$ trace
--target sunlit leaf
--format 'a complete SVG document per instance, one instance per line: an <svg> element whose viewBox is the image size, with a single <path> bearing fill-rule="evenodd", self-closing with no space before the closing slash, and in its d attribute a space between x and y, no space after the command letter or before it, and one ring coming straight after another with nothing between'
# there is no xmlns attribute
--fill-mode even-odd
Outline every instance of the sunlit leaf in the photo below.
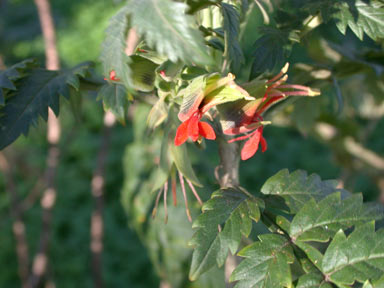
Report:
<svg viewBox="0 0 384 288"><path fill-rule="evenodd" d="M231 275L230 280L233 281L238 281L235 287L240 288L252 288L263 287L267 288L284 287L291 287L292 279L290 265L294 260L294 255L290 243L283 236L275 234L267 234L259 236L260 241L254 243L242 249L238 254L239 256L246 257L236 268Z"/></svg>
<svg viewBox="0 0 384 288"><path fill-rule="evenodd" d="M193 29L193 18L185 13L188 7L185 3L174 2L170 0L134 0L129 3L129 8L132 12L131 18L132 22L132 26L135 26L139 34L144 36L147 45L156 49L159 53L167 56L172 61L176 63L178 59L188 62L192 62L205 65L210 63L211 59L206 52L206 49L203 43L203 38L197 29Z"/></svg>
<svg viewBox="0 0 384 288"><path fill-rule="evenodd" d="M189 276L191 280L195 279L201 274L205 272L217 264L219 266L223 265L229 251L234 254L238 249L242 235L247 236L251 233L252 224L251 219L258 221L260 217L259 204L262 203L258 199L251 197L243 192L233 188L223 189L213 193L211 199L204 204L203 209L204 213L199 216L192 226L198 229L190 242L194 249L191 267Z"/></svg>

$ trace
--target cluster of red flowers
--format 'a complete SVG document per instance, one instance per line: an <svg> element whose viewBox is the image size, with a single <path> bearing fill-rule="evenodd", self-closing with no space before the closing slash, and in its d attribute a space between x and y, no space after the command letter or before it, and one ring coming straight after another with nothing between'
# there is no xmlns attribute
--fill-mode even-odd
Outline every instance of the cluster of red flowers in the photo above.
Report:
<svg viewBox="0 0 384 288"><path fill-rule="evenodd" d="M265 88L263 98L260 100L249 101L251 105L244 113L243 119L236 126L222 131L227 135L234 135L245 134L245 135L229 140L229 143L248 139L243 146L241 153L241 159L246 160L252 157L257 151L260 144L264 153L267 149L267 143L263 135L263 119L262 115L272 104L289 96L314 96L320 94L316 91L312 91L309 87L298 85L285 84L288 77L286 73L288 69L288 64L286 64L279 74L267 81L264 85ZM204 114L202 111L208 111L200 105L204 99L197 99L198 103L193 104L194 109L191 109L188 114L189 117L187 118L179 113L179 119L184 122L178 127L174 143L177 145L183 144L189 137L193 141L201 140L202 137L213 141L216 137L214 130L208 123L200 121ZM259 95L254 95L257 99Z"/></svg>

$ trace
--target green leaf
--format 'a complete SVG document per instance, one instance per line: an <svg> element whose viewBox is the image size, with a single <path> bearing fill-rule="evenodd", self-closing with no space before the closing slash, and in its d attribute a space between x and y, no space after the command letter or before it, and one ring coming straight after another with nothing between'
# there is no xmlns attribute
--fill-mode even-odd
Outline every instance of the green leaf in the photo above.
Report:
<svg viewBox="0 0 384 288"><path fill-rule="evenodd" d="M0 105L4 105L5 103L5 94L6 92L2 90L16 90L16 87L13 82L18 79L22 77L22 71L26 69L27 68L32 68L36 66L36 62L32 59L28 59L16 64L5 70L0 71Z"/></svg>
<svg viewBox="0 0 384 288"><path fill-rule="evenodd" d="M255 43L253 49L254 51L253 56L255 59L252 65L250 79L254 79L261 74L267 72L271 72L283 66L289 53L291 48L291 44L288 38L289 36L288 34L282 31L275 28L267 27L262 29L264 35L259 38Z"/></svg>
<svg viewBox="0 0 384 288"><path fill-rule="evenodd" d="M377 0L366 1L358 0L354 1L356 2L350 3L342 2L337 5L338 10L333 16L336 20L336 25L341 33L345 34L348 26L360 40L363 40L364 33L374 40L379 40L380 38L384 38L384 2Z"/></svg>
<svg viewBox="0 0 384 288"><path fill-rule="evenodd" d="M221 3L222 12L223 16L224 39L225 47L223 56L227 58L232 67L231 71L236 74L240 72L241 63L244 61L244 57L238 38L239 34L240 18L239 13L234 6L226 3Z"/></svg>
<svg viewBox="0 0 384 288"><path fill-rule="evenodd" d="M198 11L202 9L206 8L212 5L216 5L222 0L188 0L185 2L189 5L188 14L194 14Z"/></svg>
<svg viewBox="0 0 384 288"><path fill-rule="evenodd" d="M362 194L355 194L343 200L342 200L339 192L329 195L318 203L313 199L309 200L299 211L292 220L289 233L292 239L304 241L314 241L327 242L339 229L345 229L357 224L380 219L384 217L383 209L381 205L373 203L363 203L363 198Z"/></svg>
<svg viewBox="0 0 384 288"><path fill-rule="evenodd" d="M368 280L377 280L384 275L384 228L375 232L375 226L373 221L357 227L347 238L342 229L337 233L326 251L322 263L322 272L333 282L338 285L351 285L356 281L362 283Z"/></svg>
<svg viewBox="0 0 384 288"><path fill-rule="evenodd" d="M319 200L334 192L341 191L343 196L348 192L336 188L337 184L337 181L331 180L322 181L318 175L314 174L308 176L306 172L301 170L297 170L289 175L289 170L285 169L280 171L275 175L269 178L261 188L261 192L266 195L270 195L282 197L288 207L287 212L296 213L311 199Z"/></svg>
<svg viewBox="0 0 384 288"><path fill-rule="evenodd" d="M311 272L300 277L296 286L296 288L318 288L324 280L324 278L322 274L320 273ZM324 288L332 288L332 286L331 285L327 283L328 286L321 286Z"/></svg>
<svg viewBox="0 0 384 288"><path fill-rule="evenodd" d="M36 124L39 116L46 120L48 117L48 106L52 109L57 116L59 113L59 100L60 94L68 99L70 95L70 87L78 91L79 87L79 81L74 80L85 76L91 65L92 64L88 62L77 65L75 68L59 71L51 71L39 68L27 70L28 75L18 80L16 84L17 90L12 92L6 102L6 105L0 109L0 149L2 149L17 139L22 134L28 134L29 126Z"/></svg>
<svg viewBox="0 0 384 288"><path fill-rule="evenodd" d="M117 120L123 124L125 124L126 115L128 108L129 103L128 100L128 92L125 86L118 84L113 83L111 84L105 84L100 90L98 94L98 98L103 100L103 106L105 111L111 111L115 116Z"/></svg>
<svg viewBox="0 0 384 288"><path fill-rule="evenodd" d="M234 76L230 73L225 77L221 78L219 74L215 73L210 75L203 75L195 78L178 96L183 96L183 101L180 108L179 119L183 121L187 120L199 108L203 114L204 113L214 106L242 99L253 100L254 98L249 95L247 91L242 88L234 82Z"/></svg>
<svg viewBox="0 0 384 288"><path fill-rule="evenodd" d="M185 145L175 146L173 142L173 138L169 142L169 149L172 156L172 158L176 166L178 171L180 171L183 175L183 176L189 180L194 184L200 187L202 187L202 185L196 176L192 167L192 165L190 161L190 157L188 155L187 146Z"/></svg>
<svg viewBox="0 0 384 288"><path fill-rule="evenodd" d="M154 84L156 75L155 71L157 68L159 66L146 58L136 55L130 56L130 68L133 73L132 78L132 82L133 88L140 91L147 92L154 90Z"/></svg>
<svg viewBox="0 0 384 288"><path fill-rule="evenodd" d="M126 7L121 8L117 14L110 19L109 25L106 31L106 36L104 41L102 45L102 49L100 59L103 65L103 72L106 78L109 78L109 74L113 69L116 73L116 78L120 79L124 83L127 88L132 86L132 78L131 80L132 73L129 64L131 59L125 54L126 44L126 40L127 34L129 27L129 23L128 18L130 10L127 5Z"/></svg>
<svg viewBox="0 0 384 288"><path fill-rule="evenodd" d="M251 232L252 224L251 219L258 221L260 216L259 207L259 200L249 196L241 191L233 188L229 188L219 190L213 193L211 199L204 204L203 209L203 213L196 220L193 225L197 230L190 243L194 248L191 267L189 276L192 281L197 277L217 264L219 266L223 265L228 254L228 250L235 254L239 246L243 234L247 238Z"/></svg>
<svg viewBox="0 0 384 288"><path fill-rule="evenodd" d="M239 281L235 287L238 288L250 288L263 287L267 288L284 287L291 287L292 279L291 275L290 264L294 262L294 255L290 244L286 238L277 234L265 234L259 236L260 241L252 244L246 247L239 252L238 255L246 258L236 268L233 272L230 278L230 281Z"/></svg>
<svg viewBox="0 0 384 288"><path fill-rule="evenodd" d="M206 65L210 63L211 59L206 52L206 48L204 45L204 39L197 29L194 28L193 18L185 13L188 7L185 3L178 3L168 0L134 0L129 3L132 20L132 26L136 27L138 33L144 37L148 46L156 49L159 53L167 56L171 61L176 62L180 59L187 62Z"/></svg>

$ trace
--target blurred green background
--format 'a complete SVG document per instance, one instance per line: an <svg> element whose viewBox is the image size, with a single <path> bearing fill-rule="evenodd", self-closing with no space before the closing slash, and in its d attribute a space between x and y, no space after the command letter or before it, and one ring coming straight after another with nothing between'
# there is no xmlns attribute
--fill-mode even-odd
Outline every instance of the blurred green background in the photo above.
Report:
<svg viewBox="0 0 384 288"><path fill-rule="evenodd" d="M378 157L384 158L384 106L383 77L374 73L374 68L384 69L383 47L367 39L361 43L351 32L344 37L330 24L322 26L309 34L301 45L295 45L290 58L291 66L290 77L300 84L304 71L298 64L328 63L328 50L338 55L332 65L343 68L338 80L343 102L342 112L337 112L341 100L332 81L314 77L313 87L322 88L322 96L315 99L302 99L279 108L270 116L276 124L266 127L264 134L268 142L268 150L241 164L241 184L253 193L257 192L266 179L283 168L291 170L302 169L318 174L324 179L339 179L348 190L363 193L366 200L377 201L384 189L383 172L349 150L345 143L350 139ZM102 269L106 287L158 287L161 281L170 283L175 287L223 287L223 271L218 269L209 272L196 283L188 283L187 274L192 249L186 244L193 233L182 204L169 208L170 222L164 226L162 208L154 221L149 216L155 195L150 193L148 179L154 176L154 165L163 135L159 132L149 133L145 128L145 120L150 108L147 104L134 103L130 108L134 119L125 126L118 124L113 127L106 165L106 176L104 217L105 227ZM90 241L90 217L92 208L91 181L101 140L103 124L103 109L95 94L84 95L81 119L75 119L68 105L62 105L60 117L63 129L60 145L61 154L57 177L58 197L53 213L53 230L49 254L50 260L49 275L57 287L92 287ZM109 18L121 7L122 1L93 0L56 0L51 3L57 31L58 48L62 67L69 67L86 60L97 61L104 32ZM20 0L0 0L0 56L4 67L33 56L44 63L44 46L34 1ZM47 149L45 137L46 125L42 120L37 127L31 129L28 138L22 137L3 152L10 163L18 196L26 198L44 172ZM10 211L10 200L5 190L6 178L0 174L0 287L20 287ZM205 201L218 186L213 175L214 167L219 163L216 144L208 142L204 151L190 145L189 152L198 176L205 186L198 191ZM24 215L31 260L37 248L41 224L41 211L38 199ZM354 56L349 58L327 44L326 39L342 47L348 46ZM358 57L366 57L367 67L353 69ZM193 219L199 214L199 207L191 197ZM253 39L243 39L244 45Z"/></svg>

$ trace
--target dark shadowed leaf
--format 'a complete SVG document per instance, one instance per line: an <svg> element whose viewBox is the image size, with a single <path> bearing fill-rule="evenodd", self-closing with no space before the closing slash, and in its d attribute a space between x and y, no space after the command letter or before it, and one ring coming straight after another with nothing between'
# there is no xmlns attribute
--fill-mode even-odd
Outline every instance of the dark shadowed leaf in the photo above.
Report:
<svg viewBox="0 0 384 288"><path fill-rule="evenodd" d="M291 44L288 38L289 34L275 28L268 27L262 30L263 34L254 44L254 51L253 55L254 59L251 70L250 79L254 79L261 74L269 71L271 72L278 68L283 66L289 53L291 48Z"/></svg>
<svg viewBox="0 0 384 288"><path fill-rule="evenodd" d="M228 58L229 62L231 65L231 71L236 74L240 72L241 63L243 62L244 56L238 39L239 35L240 18L239 13L236 9L236 7L232 5L225 3L221 3L222 11L224 22L223 24L224 28L224 44L225 42L224 56Z"/></svg>
<svg viewBox="0 0 384 288"><path fill-rule="evenodd" d="M128 108L129 103L128 100L128 92L124 85L117 84L114 83L110 84L105 84L100 90L98 96L99 99L102 99L103 105L105 111L111 111L115 116L117 120L123 124L125 124L126 115Z"/></svg>
<svg viewBox="0 0 384 288"><path fill-rule="evenodd" d="M0 70L0 105L4 105L5 103L5 96L6 90L16 90L16 88L13 82L23 76L23 71L27 68L32 68L36 66L36 62L32 59L28 59L16 64L5 70Z"/></svg>
<svg viewBox="0 0 384 288"><path fill-rule="evenodd" d="M29 74L17 81L17 90L12 92L5 105L0 110L0 149L2 149L17 139L22 134L27 135L30 125L36 125L39 116L46 120L48 117L48 106L52 109L57 116L59 113L59 99L60 95L69 98L71 88L78 90L80 85L79 81L79 77L84 77L87 73L92 63L82 63L71 69L59 71L51 71L39 68L26 71Z"/></svg>

